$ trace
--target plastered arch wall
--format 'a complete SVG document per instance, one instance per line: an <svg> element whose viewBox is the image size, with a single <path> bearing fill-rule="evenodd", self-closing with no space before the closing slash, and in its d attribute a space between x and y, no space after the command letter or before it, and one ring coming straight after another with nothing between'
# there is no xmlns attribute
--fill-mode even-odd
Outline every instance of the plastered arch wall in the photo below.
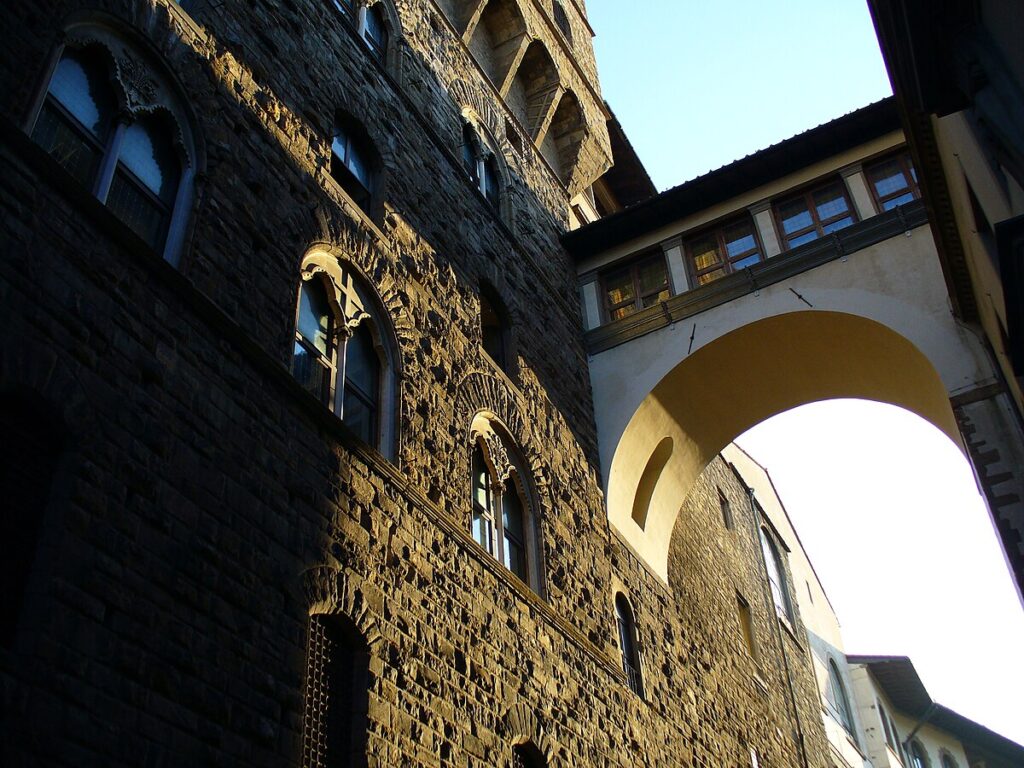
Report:
<svg viewBox="0 0 1024 768"><path fill-rule="evenodd" d="M945 384L929 359L912 342L879 322L847 313L808 310L768 317L736 329L695 352L664 376L637 408L617 444L608 475L608 511L611 524L666 582L669 539L681 505L704 468L731 440L767 418L803 404L835 398L858 398L894 404L922 416L963 448ZM642 528L638 523L634 505L651 452L668 437L674 446L652 496Z"/></svg>

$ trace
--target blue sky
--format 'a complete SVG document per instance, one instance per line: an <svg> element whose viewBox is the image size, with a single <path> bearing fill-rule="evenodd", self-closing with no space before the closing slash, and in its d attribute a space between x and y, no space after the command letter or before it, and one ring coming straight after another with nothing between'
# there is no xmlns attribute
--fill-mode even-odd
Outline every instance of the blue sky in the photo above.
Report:
<svg viewBox="0 0 1024 768"><path fill-rule="evenodd" d="M773 418L745 434L737 441L770 471L841 621L848 653L910 655L930 692L940 702L1024 744L1024 718L1020 717L1020 691L1024 690L1024 618L969 466L957 447L934 427L904 410L876 403L842 400L808 405ZM867 8L862 0L701 0L588 1L603 92L659 190L665 189L891 94Z"/></svg>

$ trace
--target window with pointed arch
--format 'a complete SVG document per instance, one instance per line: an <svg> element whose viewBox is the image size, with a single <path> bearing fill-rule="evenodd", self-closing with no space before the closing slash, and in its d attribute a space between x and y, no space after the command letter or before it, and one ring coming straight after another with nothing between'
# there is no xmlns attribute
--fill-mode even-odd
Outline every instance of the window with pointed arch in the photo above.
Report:
<svg viewBox="0 0 1024 768"><path fill-rule="evenodd" d="M304 260L296 312L295 333L291 364L292 374L306 389L337 414L354 434L389 458L395 456L397 354L391 326L376 295L354 268L331 254L317 251Z"/></svg>
<svg viewBox="0 0 1024 768"><path fill-rule="evenodd" d="M759 529L762 551L767 571L770 589L777 613L791 623L794 621L791 596L785 576L785 570L777 546L769 533L763 527Z"/></svg>
<svg viewBox="0 0 1024 768"><path fill-rule="evenodd" d="M942 752L941 760L942 768L959 768L958 764L954 757L947 751Z"/></svg>
<svg viewBox="0 0 1024 768"><path fill-rule="evenodd" d="M497 208L500 202L500 176L495 152L471 124L465 123L463 127L463 133L462 156L464 168L473 184L493 207Z"/></svg>
<svg viewBox="0 0 1024 768"><path fill-rule="evenodd" d="M829 659L828 668L827 700L833 712L848 734L854 734L853 721L849 702L837 664L833 659Z"/></svg>
<svg viewBox="0 0 1024 768"><path fill-rule="evenodd" d="M29 127L32 138L74 178L165 259L177 266L180 262L192 200L198 155L186 105L160 63L107 26L83 24L70 27Z"/></svg>
<svg viewBox="0 0 1024 768"><path fill-rule="evenodd" d="M931 764L928 759L926 751L919 741L915 739L909 746L910 756L910 768L931 768Z"/></svg>
<svg viewBox="0 0 1024 768"><path fill-rule="evenodd" d="M616 594L614 602L619 647L624 672L631 690L642 698L644 694L640 657L638 636L633 612L630 604L625 595L620 592Z"/></svg>
<svg viewBox="0 0 1024 768"><path fill-rule="evenodd" d="M540 592L539 558L534 516L529 487L520 456L502 427L487 414L479 414L474 420L471 430L472 448L472 510L471 531L474 539L491 555L536 592Z"/></svg>
<svg viewBox="0 0 1024 768"><path fill-rule="evenodd" d="M382 64L386 64L391 33L382 0L330 0L331 3L353 29L366 46L372 56Z"/></svg>

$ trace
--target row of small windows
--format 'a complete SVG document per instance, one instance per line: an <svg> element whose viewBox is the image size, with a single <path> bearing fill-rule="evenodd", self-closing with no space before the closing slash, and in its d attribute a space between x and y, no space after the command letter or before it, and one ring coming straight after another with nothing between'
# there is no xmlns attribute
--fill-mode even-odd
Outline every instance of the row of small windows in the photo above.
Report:
<svg viewBox="0 0 1024 768"><path fill-rule="evenodd" d="M857 218L846 187L842 180L832 180L773 203L774 222L783 250L789 250L843 229L856 222ZM689 237L683 244L692 285L701 286L732 273L765 261L765 252L754 220L747 214ZM601 275L605 316L608 321L618 320L665 300L671 295L667 262L663 254L659 252L609 270ZM916 174L909 155L905 152L865 167L865 174L877 211L887 211L921 197Z"/></svg>

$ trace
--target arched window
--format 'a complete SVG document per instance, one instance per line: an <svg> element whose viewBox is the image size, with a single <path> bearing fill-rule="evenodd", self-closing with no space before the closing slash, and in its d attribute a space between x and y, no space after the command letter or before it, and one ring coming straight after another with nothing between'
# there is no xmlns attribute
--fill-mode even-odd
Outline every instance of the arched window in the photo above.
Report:
<svg viewBox="0 0 1024 768"><path fill-rule="evenodd" d="M926 751L918 740L913 740L910 745L910 768L930 768L930 762L928 761Z"/></svg>
<svg viewBox="0 0 1024 768"><path fill-rule="evenodd" d="M848 733L853 733L853 723L848 700L838 667L833 659L829 659L828 668L828 679L827 698L840 723Z"/></svg>
<svg viewBox="0 0 1024 768"><path fill-rule="evenodd" d="M487 417L480 415L474 421L471 431L473 438L472 463L472 516L471 527L473 538L488 552L526 584L539 592L539 575L536 537L526 481L518 455L500 428Z"/></svg>
<svg viewBox="0 0 1024 768"><path fill-rule="evenodd" d="M619 646L622 657L623 670L626 676L630 688L639 696L643 697L643 687L637 631L632 610L626 597L621 593L617 593L615 600L615 609Z"/></svg>
<svg viewBox="0 0 1024 768"><path fill-rule="evenodd" d="M768 533L763 528L759 530L763 555L766 566L772 597L778 613L792 623L794 619L789 589L785 577L785 571L777 547Z"/></svg>
<svg viewBox="0 0 1024 768"><path fill-rule="evenodd" d="M105 28L82 26L68 30L68 40L52 73L31 131L33 139L156 251L173 264L179 263L192 197L192 184L195 174L196 152L184 107L169 79L143 55Z"/></svg>
<svg viewBox="0 0 1024 768"><path fill-rule="evenodd" d="M330 254L318 252L308 256L304 264L297 305L291 368L294 377L309 391L337 414L354 434L389 458L394 456L395 397L396 393L396 359L390 326L376 297L352 268Z"/></svg>
<svg viewBox="0 0 1024 768"><path fill-rule="evenodd" d="M367 2L363 0L331 0L333 5L353 28L368 48L372 56L382 63L386 63L390 35L382 4L379 0L375 2Z"/></svg>
<svg viewBox="0 0 1024 768"><path fill-rule="evenodd" d="M355 121L340 111L336 117L336 122L332 140L330 174L352 199L364 212L373 217L374 213L374 195L376 190L379 166L378 158L362 127Z"/></svg>
<svg viewBox="0 0 1024 768"><path fill-rule="evenodd" d="M464 167L474 185L493 207L497 207L500 201L500 177L495 153L481 138L477 131L468 123L463 126L463 138L462 155Z"/></svg>
<svg viewBox="0 0 1024 768"><path fill-rule="evenodd" d="M508 312L496 291L484 282L480 289L480 318L481 340L483 349L490 359L509 375L513 374L511 342L511 325Z"/></svg>
<svg viewBox="0 0 1024 768"><path fill-rule="evenodd" d="M363 638L351 620L339 615L314 615L310 619L308 644L305 701L303 727L303 766L367 766L366 752L369 673L369 651Z"/></svg>
<svg viewBox="0 0 1024 768"><path fill-rule="evenodd" d="M941 760L942 764L942 768L959 768L957 761L953 757L952 755L947 752L943 752Z"/></svg>
<svg viewBox="0 0 1024 768"><path fill-rule="evenodd" d="M513 746L512 763L512 768L546 768L547 763L543 754L539 748L531 742L527 742Z"/></svg>
<svg viewBox="0 0 1024 768"><path fill-rule="evenodd" d="M40 531L56 465L64 443L64 433L60 426L52 422L42 405L31 398L12 393L2 393L0 397L0 496L3 500L3 511L0 515L0 608L0 646L11 646L16 633L29 582L29 573L38 548Z"/></svg>

